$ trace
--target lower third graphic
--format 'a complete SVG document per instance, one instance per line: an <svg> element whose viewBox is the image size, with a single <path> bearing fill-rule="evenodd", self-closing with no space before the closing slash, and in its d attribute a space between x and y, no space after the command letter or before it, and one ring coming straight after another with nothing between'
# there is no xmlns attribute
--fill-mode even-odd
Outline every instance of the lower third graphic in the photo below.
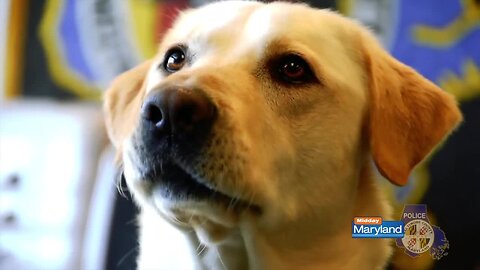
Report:
<svg viewBox="0 0 480 270"><path fill-rule="evenodd" d="M404 235L404 227L402 221L385 221L380 217L355 217L352 223L352 237L355 238L402 238Z"/></svg>

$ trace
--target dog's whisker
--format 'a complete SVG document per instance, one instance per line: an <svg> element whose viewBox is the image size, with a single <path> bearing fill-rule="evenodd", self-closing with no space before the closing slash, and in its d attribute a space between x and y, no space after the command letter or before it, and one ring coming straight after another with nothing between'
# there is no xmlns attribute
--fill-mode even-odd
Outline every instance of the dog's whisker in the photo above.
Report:
<svg viewBox="0 0 480 270"><path fill-rule="evenodd" d="M247 203L247 207L250 207L255 205L254 203L256 195L255 192L257 192L253 190L249 193L248 198L246 202Z"/></svg>
<svg viewBox="0 0 480 270"><path fill-rule="evenodd" d="M232 197L229 202L228 206L227 207L227 211L234 208L236 199L233 197Z"/></svg>
<svg viewBox="0 0 480 270"><path fill-rule="evenodd" d="M163 159L160 159L159 161L160 167L160 171L162 175L164 173L164 169L163 168L164 164Z"/></svg>
<svg viewBox="0 0 480 270"><path fill-rule="evenodd" d="M121 166L118 170L118 172L116 178L116 187L118 192L122 197L127 198L128 198L125 192L125 189L123 184L126 180L125 181L124 171L122 167Z"/></svg>
<svg viewBox="0 0 480 270"><path fill-rule="evenodd" d="M157 176L158 174L157 175L157 170L156 166L152 166L153 168L154 175ZM154 159L155 159L155 158L154 157Z"/></svg>
<svg viewBox="0 0 480 270"><path fill-rule="evenodd" d="M136 247L135 247L130 250L123 255L118 261L116 266L118 267L122 265L127 259L130 256L135 252L136 252L141 248L138 246Z"/></svg>
<svg viewBox="0 0 480 270"><path fill-rule="evenodd" d="M219 249L215 249L216 251L217 256L220 262L223 267L223 269L228 270L227 266L225 265L222 259L219 251L217 250Z"/></svg>
<svg viewBox="0 0 480 270"><path fill-rule="evenodd" d="M133 218L128 221L124 223L128 225L137 224L138 223L138 219L137 218Z"/></svg>
<svg viewBox="0 0 480 270"><path fill-rule="evenodd" d="M191 224L192 222L192 220L194 216L193 212L191 215L190 213L189 222L187 223Z"/></svg>
<svg viewBox="0 0 480 270"><path fill-rule="evenodd" d="M171 222L178 225L183 226L189 226L189 224L180 220L175 216L170 215L166 215L163 217L167 219Z"/></svg>
<svg viewBox="0 0 480 270"><path fill-rule="evenodd" d="M197 254L197 256L203 255L202 254L207 248L207 246L202 244L201 243L202 248Z"/></svg>
<svg viewBox="0 0 480 270"><path fill-rule="evenodd" d="M188 224L180 220L176 217L173 217L172 220L176 223L180 225L186 225Z"/></svg>
<svg viewBox="0 0 480 270"><path fill-rule="evenodd" d="M207 246L201 243L199 243L196 249L197 256L199 256L204 252L207 247Z"/></svg>

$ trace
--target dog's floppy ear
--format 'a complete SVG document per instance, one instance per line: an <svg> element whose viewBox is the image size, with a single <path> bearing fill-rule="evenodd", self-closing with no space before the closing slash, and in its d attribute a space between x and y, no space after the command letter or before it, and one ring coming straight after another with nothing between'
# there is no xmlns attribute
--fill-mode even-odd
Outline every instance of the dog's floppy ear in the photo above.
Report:
<svg viewBox="0 0 480 270"><path fill-rule="evenodd" d="M144 81L152 61L147 61L120 75L114 80L104 96L104 111L107 130L110 139L115 147L120 150L121 146L121 142L134 128L141 105L142 96L144 95Z"/></svg>
<svg viewBox="0 0 480 270"><path fill-rule="evenodd" d="M364 46L371 98L369 127L370 145L374 160L381 174L395 184L400 185L406 184L411 170L430 153L433 148L456 127L461 120L462 116L453 97L442 90L411 68L399 62L377 45L368 44L369 47Z"/></svg>

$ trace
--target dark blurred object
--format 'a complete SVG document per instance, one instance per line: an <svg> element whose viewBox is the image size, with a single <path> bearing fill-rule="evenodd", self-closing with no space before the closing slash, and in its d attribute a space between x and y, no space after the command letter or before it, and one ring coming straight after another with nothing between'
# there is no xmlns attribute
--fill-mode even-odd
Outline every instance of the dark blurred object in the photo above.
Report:
<svg viewBox="0 0 480 270"><path fill-rule="evenodd" d="M423 200L435 214L439 225L444 231L450 243L449 254L435 263L435 269L473 269L480 266L480 258L478 245L480 241L480 234L476 233L480 226L480 198L478 194L480 188L480 98L460 104L465 119L460 129L450 137L442 148L432 159L429 165L431 176L431 184Z"/></svg>
<svg viewBox="0 0 480 270"><path fill-rule="evenodd" d="M337 8L336 1L334 0L311 0L303 1L300 0L296 1L290 1L293 2L301 2L308 3L310 6L318 8L324 8L335 9Z"/></svg>
<svg viewBox="0 0 480 270"><path fill-rule="evenodd" d="M106 269L127 270L136 269L136 260L139 252L138 245L138 229L136 215L137 217L138 212L128 191L125 196L117 195L116 197L109 242Z"/></svg>

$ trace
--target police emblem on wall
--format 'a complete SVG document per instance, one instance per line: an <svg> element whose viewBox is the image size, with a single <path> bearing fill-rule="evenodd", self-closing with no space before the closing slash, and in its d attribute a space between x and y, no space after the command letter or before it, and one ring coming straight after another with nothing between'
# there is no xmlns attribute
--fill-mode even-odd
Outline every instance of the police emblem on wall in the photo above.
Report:
<svg viewBox="0 0 480 270"><path fill-rule="evenodd" d="M82 98L97 98L116 75L134 66L154 53L161 34L174 16L171 11L180 9L186 6L187 1L164 1L112 0L48 0L40 27L40 37L47 56L49 71L56 83ZM168 16L163 16L168 12Z"/></svg>
<svg viewBox="0 0 480 270"><path fill-rule="evenodd" d="M430 251L431 256L437 260L448 254L449 244L444 232L438 227L430 224L429 219L427 216L427 206L424 204L420 204L416 205L405 205L401 219L404 223L404 237L396 239L397 246L405 249L406 254L412 257L416 257L425 252Z"/></svg>

